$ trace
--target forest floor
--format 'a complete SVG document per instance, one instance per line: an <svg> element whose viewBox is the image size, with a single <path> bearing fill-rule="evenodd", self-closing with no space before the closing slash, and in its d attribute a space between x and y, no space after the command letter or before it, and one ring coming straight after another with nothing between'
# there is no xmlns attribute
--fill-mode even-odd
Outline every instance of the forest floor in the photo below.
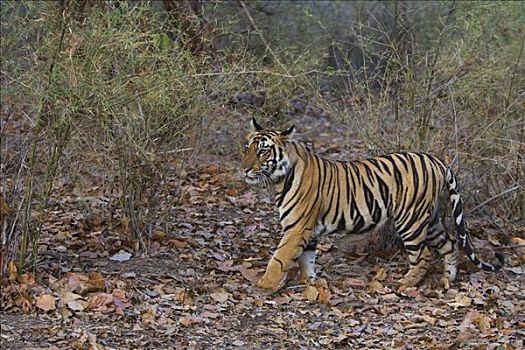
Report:
<svg viewBox="0 0 525 350"><path fill-rule="evenodd" d="M525 336L525 272L523 254L498 243L505 237L525 237L524 228L505 233L482 218L470 218L470 227L477 250L489 261L495 248L506 256L507 266L496 275L475 270L463 254L459 277L447 291L440 286L441 266L438 259L421 286L398 292L395 281L407 270L405 252L394 241L386 245L376 232L363 242L353 242L339 234L327 237L320 243L317 268L321 283L308 287L292 284L273 295L254 287L280 237L277 213L268 190L247 187L237 179L238 155L230 157L213 157L167 182L166 197L161 197L172 224L168 229L152 229L148 256L136 253L127 222L116 223L110 218L108 196L94 188L87 193L72 193L67 185L58 188L41 242L41 256L36 275L11 273L11 281L2 282L1 349L322 349L326 348L421 349L522 349ZM359 143L348 140L347 130L323 117L311 118L304 116L299 127L323 154L334 158L365 156L365 151Z"/></svg>

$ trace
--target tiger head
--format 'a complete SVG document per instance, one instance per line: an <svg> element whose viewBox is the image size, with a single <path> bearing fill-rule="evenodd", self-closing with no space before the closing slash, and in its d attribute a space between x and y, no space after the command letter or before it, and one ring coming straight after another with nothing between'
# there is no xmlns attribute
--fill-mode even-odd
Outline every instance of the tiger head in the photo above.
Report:
<svg viewBox="0 0 525 350"><path fill-rule="evenodd" d="M241 167L246 182L251 185L261 183L267 184L272 183L276 183L283 179L290 169L290 161L285 150L285 144L287 137L294 132L294 126L280 132L273 130L266 130L261 127L254 118L251 120L252 130L248 135Z"/></svg>

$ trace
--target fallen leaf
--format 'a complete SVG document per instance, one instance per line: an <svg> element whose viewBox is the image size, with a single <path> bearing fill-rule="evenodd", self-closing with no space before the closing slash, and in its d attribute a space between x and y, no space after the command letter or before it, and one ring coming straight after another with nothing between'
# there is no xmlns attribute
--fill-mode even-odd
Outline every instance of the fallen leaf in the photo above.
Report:
<svg viewBox="0 0 525 350"><path fill-rule="evenodd" d="M415 298L421 295L421 293L417 287L406 287L401 294L408 297Z"/></svg>
<svg viewBox="0 0 525 350"><path fill-rule="evenodd" d="M61 299L64 303L68 303L70 301L76 300L80 298L81 298L81 296L77 294L68 291L62 295Z"/></svg>
<svg viewBox="0 0 525 350"><path fill-rule="evenodd" d="M255 269L250 269L246 267L241 265L242 266L239 266L238 270L242 275L243 277L253 284L254 284L258 281L259 277L259 271Z"/></svg>
<svg viewBox="0 0 525 350"><path fill-rule="evenodd" d="M0 195L0 218L4 218L3 217L8 215L11 211L7 203L2 195Z"/></svg>
<svg viewBox="0 0 525 350"><path fill-rule="evenodd" d="M457 340L464 342L471 340L477 339L478 338L476 334L475 334L471 331L469 329L465 329L460 331L457 336Z"/></svg>
<svg viewBox="0 0 525 350"><path fill-rule="evenodd" d="M382 295L381 298L384 301L388 303L395 303L399 301L401 299L394 293L387 293L389 294Z"/></svg>
<svg viewBox="0 0 525 350"><path fill-rule="evenodd" d="M472 303L472 299L466 296L461 293L458 293L458 294L456 297L454 302L448 303L447 304L455 308L462 307L466 307L471 305Z"/></svg>
<svg viewBox="0 0 525 350"><path fill-rule="evenodd" d="M473 319L473 323L478 326L482 333L486 334L490 333L491 327L491 319L485 315L481 313L476 313Z"/></svg>
<svg viewBox="0 0 525 350"><path fill-rule="evenodd" d="M436 324L437 320L436 318L428 315L421 315L420 317L419 315L419 320L420 320L433 326Z"/></svg>
<svg viewBox="0 0 525 350"><path fill-rule="evenodd" d="M216 163L212 164L211 164L203 169L203 173L211 175L217 175L219 171L219 167L218 164L214 164Z"/></svg>
<svg viewBox="0 0 525 350"><path fill-rule="evenodd" d="M170 239L169 241L168 239L168 244L175 247L175 248L180 249L181 249L187 246L188 244L188 242L179 240L177 239Z"/></svg>
<svg viewBox="0 0 525 350"><path fill-rule="evenodd" d="M308 286L307 286L304 292L305 297L310 301L316 301L318 296L319 296L319 292L315 286L314 285L310 285Z"/></svg>
<svg viewBox="0 0 525 350"><path fill-rule="evenodd" d="M524 262L525 264L525 239L523 239L519 237L512 237L510 240L512 241L510 242L519 247L516 248L519 253L519 258L523 264Z"/></svg>
<svg viewBox="0 0 525 350"><path fill-rule="evenodd" d="M128 299L125 291L120 289L115 288L112 292L113 300L114 305L120 308L121 309L125 309L132 306Z"/></svg>
<svg viewBox="0 0 525 350"><path fill-rule="evenodd" d="M319 294L317 300L321 303L328 303L330 299L331 295L330 289L329 288L328 283L325 279L321 278L320 278L315 281L314 286L316 287Z"/></svg>
<svg viewBox="0 0 525 350"><path fill-rule="evenodd" d="M183 326L188 327L192 326L194 324L202 322L202 318L197 316L183 316L179 318L179 324L180 322Z"/></svg>
<svg viewBox="0 0 525 350"><path fill-rule="evenodd" d="M316 249L320 250L322 252L326 252L330 250L332 246L332 244L330 243L326 243L322 244L318 244Z"/></svg>
<svg viewBox="0 0 525 350"><path fill-rule="evenodd" d="M23 310L23 312L27 313L32 310L33 306L31 300L27 296L20 294L15 298L14 303L15 305Z"/></svg>
<svg viewBox="0 0 525 350"><path fill-rule="evenodd" d="M88 277L80 274L70 273L68 276L68 285L71 291L75 292L81 295L85 295L89 293L103 292L106 290L106 286L105 281L101 273L97 272L91 272Z"/></svg>
<svg viewBox="0 0 525 350"><path fill-rule="evenodd" d="M369 292L374 293L382 294L386 293L385 288L380 281L374 280L372 280L368 285L367 289Z"/></svg>
<svg viewBox="0 0 525 350"><path fill-rule="evenodd" d="M131 279L136 277L136 273L134 272L125 272L124 274L123 272L121 276L124 278L129 278Z"/></svg>
<svg viewBox="0 0 525 350"><path fill-rule="evenodd" d="M152 235L152 239L155 241L163 241L167 236L166 232L162 231L163 230L155 229L157 230L153 230Z"/></svg>
<svg viewBox="0 0 525 350"><path fill-rule="evenodd" d="M157 315L154 307L151 307L147 309L142 311L141 314L141 321L145 324L153 324L155 321Z"/></svg>
<svg viewBox="0 0 525 350"><path fill-rule="evenodd" d="M78 300L71 300L66 303L67 307L74 311L82 311L86 308L87 304L87 302L86 301Z"/></svg>
<svg viewBox="0 0 525 350"><path fill-rule="evenodd" d="M386 269L382 267L378 269L378 270L373 278L373 280L380 281L384 281L386 277Z"/></svg>
<svg viewBox="0 0 525 350"><path fill-rule="evenodd" d="M156 290L145 289L144 294L151 298L155 298L159 296L160 294L160 292Z"/></svg>
<svg viewBox="0 0 525 350"><path fill-rule="evenodd" d="M109 256L109 260L121 262L130 260L130 259L132 256L132 254L123 250L120 250L119 252L110 257Z"/></svg>
<svg viewBox="0 0 525 350"><path fill-rule="evenodd" d="M123 300L127 300L126 293L125 291L117 288L115 288L112 292L113 297L119 299Z"/></svg>
<svg viewBox="0 0 525 350"><path fill-rule="evenodd" d="M13 281L17 280L18 275L17 271L18 271L16 264L14 261L10 261L7 268L8 276L9 281Z"/></svg>
<svg viewBox="0 0 525 350"><path fill-rule="evenodd" d="M36 298L36 307L45 311L56 310L55 299L52 295L48 294L45 294Z"/></svg>
<svg viewBox="0 0 525 350"><path fill-rule="evenodd" d="M71 291L75 292L76 291L78 292L81 288L81 282L80 278L81 278L78 274L74 273L69 273L68 277L68 285Z"/></svg>
<svg viewBox="0 0 525 350"><path fill-rule="evenodd" d="M217 269L223 272L235 271L237 268L232 267L233 263L233 260L229 260L225 261L219 261L217 264Z"/></svg>
<svg viewBox="0 0 525 350"><path fill-rule="evenodd" d="M210 312L208 311L204 311L201 315L202 318L211 319L215 319L219 317L220 315L217 313Z"/></svg>
<svg viewBox="0 0 525 350"><path fill-rule="evenodd" d="M113 296L112 294L102 293L97 293L90 298L88 302L87 308L89 309L93 309L99 311L106 311L107 309L107 305L109 305L114 302L113 301Z"/></svg>
<svg viewBox="0 0 525 350"><path fill-rule="evenodd" d="M348 278L347 281L348 286L352 288L360 289L364 289L367 287L367 283L365 280L354 278Z"/></svg>
<svg viewBox="0 0 525 350"><path fill-rule="evenodd" d="M35 277L33 274L27 273L23 273L25 274L19 275L17 279L20 284L23 284L32 285L36 283Z"/></svg>
<svg viewBox="0 0 525 350"><path fill-rule="evenodd" d="M183 289L176 293L176 300L180 302L182 304L188 307L191 307L193 304L193 297L192 292L186 289Z"/></svg>
<svg viewBox="0 0 525 350"><path fill-rule="evenodd" d="M245 343L243 341L239 340L236 340L232 342L232 345L239 347L241 347L245 346Z"/></svg>
<svg viewBox="0 0 525 350"><path fill-rule="evenodd" d="M210 294L210 295L216 302L223 303L227 301L230 295L230 293L229 293L223 289L220 289L216 291Z"/></svg>

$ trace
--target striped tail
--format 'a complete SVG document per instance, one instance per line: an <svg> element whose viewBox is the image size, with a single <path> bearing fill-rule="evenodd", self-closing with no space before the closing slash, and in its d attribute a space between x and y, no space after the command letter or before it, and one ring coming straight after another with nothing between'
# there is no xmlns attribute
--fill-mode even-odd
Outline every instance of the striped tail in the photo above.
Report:
<svg viewBox="0 0 525 350"><path fill-rule="evenodd" d="M456 178L450 169L447 167L446 174L446 180L448 184L448 189L450 197L450 200L453 206L453 213L455 225L461 248L463 249L470 260L479 268L485 271L497 272L504 264L504 259L502 255L496 252L495 255L499 262L495 265L488 264L478 259L474 252L473 246L472 246L469 235L466 229L464 216L463 203L458 191L458 183Z"/></svg>

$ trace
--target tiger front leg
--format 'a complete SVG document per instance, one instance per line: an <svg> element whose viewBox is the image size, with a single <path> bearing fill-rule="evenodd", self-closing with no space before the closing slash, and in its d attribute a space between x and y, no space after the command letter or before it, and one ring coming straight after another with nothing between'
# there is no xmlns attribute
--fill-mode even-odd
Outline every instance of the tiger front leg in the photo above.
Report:
<svg viewBox="0 0 525 350"><path fill-rule="evenodd" d="M287 272L283 272L283 263L278 259L272 257L267 266L264 276L258 281L257 286L261 288L269 290L273 292L277 291L284 286L285 280L286 282Z"/></svg>
<svg viewBox="0 0 525 350"><path fill-rule="evenodd" d="M283 287L286 281L287 273L292 266L299 258L303 252L310 237L305 237L305 233L291 232L284 236L275 252L269 262L264 276L259 280L257 285L261 288L267 289L273 292L277 291Z"/></svg>

